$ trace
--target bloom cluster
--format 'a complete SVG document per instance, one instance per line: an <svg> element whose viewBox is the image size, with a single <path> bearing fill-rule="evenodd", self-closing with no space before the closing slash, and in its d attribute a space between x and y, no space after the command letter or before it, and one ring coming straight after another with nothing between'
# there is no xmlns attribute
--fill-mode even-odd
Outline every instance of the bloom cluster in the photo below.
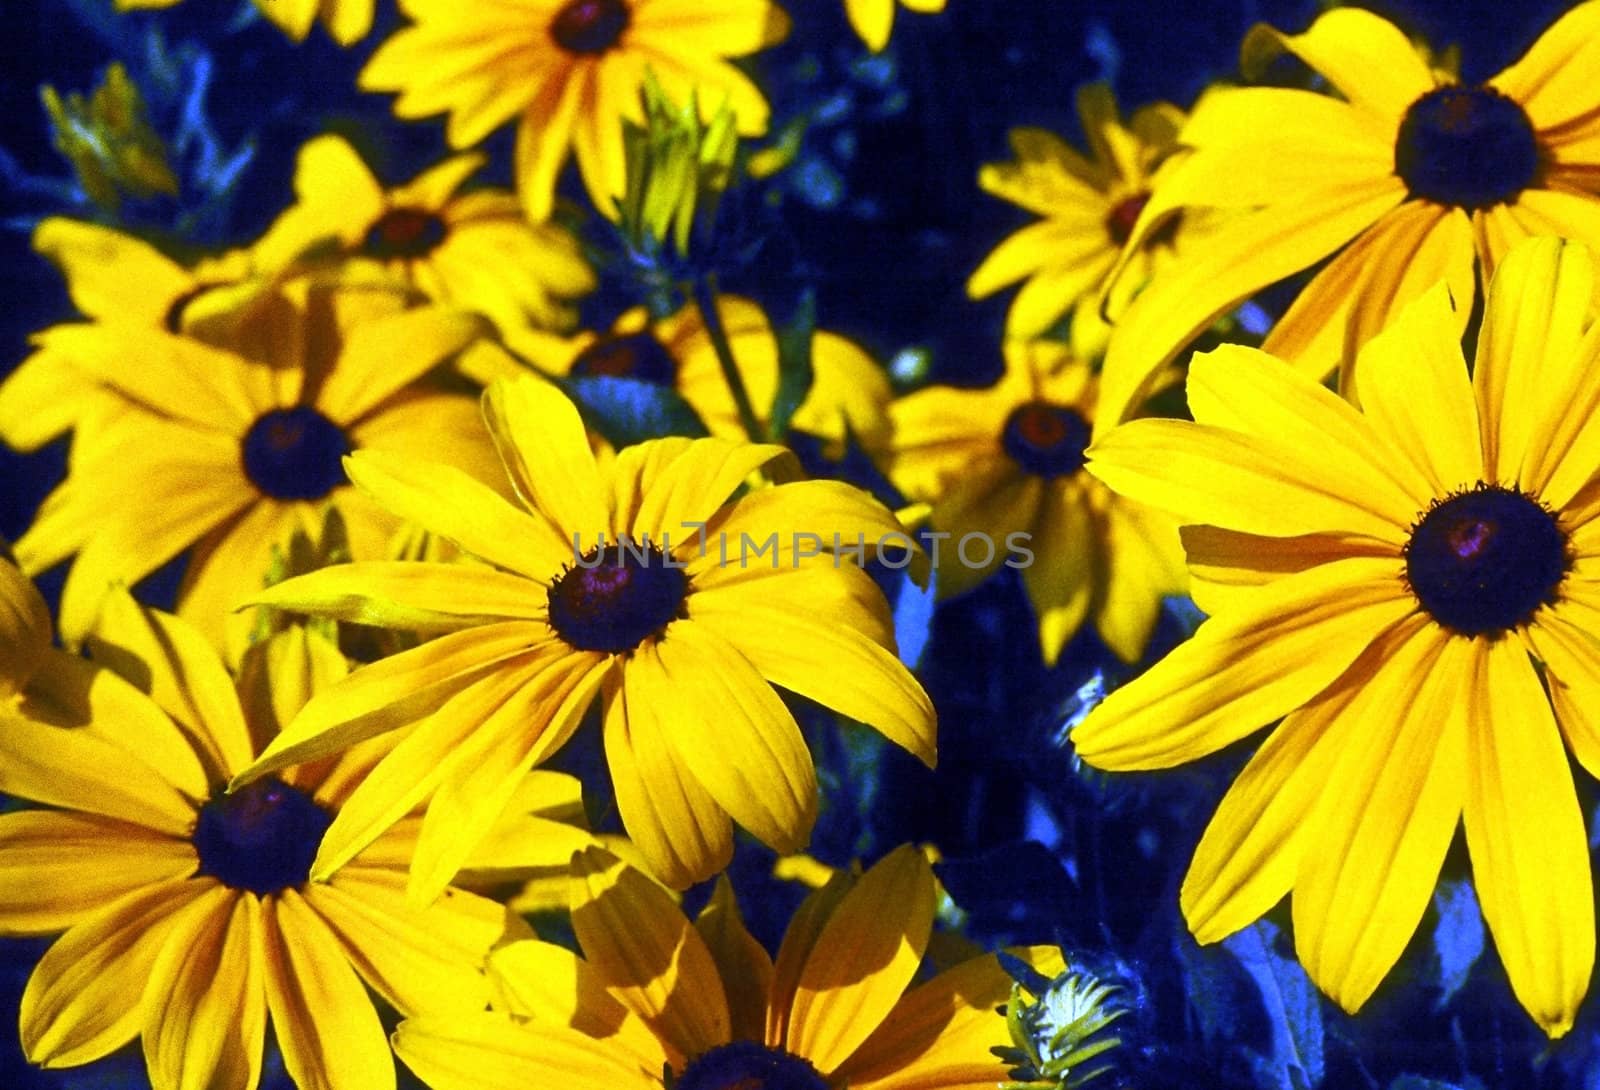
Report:
<svg viewBox="0 0 1600 1090"><path fill-rule="evenodd" d="M57 203L27 219L33 250L60 272L76 316L27 313L28 351L0 382L0 437L40 485L0 563L0 931L19 974L17 1086L81 1066L154 1089L608 1086L653 1090L957 1090L1131 1086L1428 1088L1592 1085L1600 1070L1591 1003L1596 926L1588 821L1600 741L1600 0L1570 4L1498 75L1463 80L1458 58L1355 6L1242 35L1237 74L1124 114L1106 78L1076 85L1077 136L1000 120L1010 159L960 164L958 226L917 227L948 305L849 306L878 269L871 240L899 226L866 176L848 184L823 155L869 164L877 127L937 128L937 81L900 86L918 56L993 24L978 4L882 0L482 0L265 0L173 49L192 5L122 0L94 17L110 42L151 29L144 62L111 63L97 90L41 93L70 181L40 185L5 156L0 175ZM221 161L205 103L211 47L302 58L322 49L357 108L325 101L330 83L282 89L305 129Z"/></svg>

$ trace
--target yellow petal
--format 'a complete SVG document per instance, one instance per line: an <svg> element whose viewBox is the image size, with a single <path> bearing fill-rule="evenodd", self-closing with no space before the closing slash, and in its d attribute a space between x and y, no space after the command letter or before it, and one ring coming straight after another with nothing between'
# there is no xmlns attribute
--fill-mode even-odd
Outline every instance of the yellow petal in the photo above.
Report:
<svg viewBox="0 0 1600 1090"><path fill-rule="evenodd" d="M905 844L868 870L833 910L806 959L794 993L784 1045L790 1051L811 1061L821 1072L833 1072L876 1029L900 999L920 963L930 933L936 897L935 883L926 859L915 846Z"/></svg>
<svg viewBox="0 0 1600 1090"><path fill-rule="evenodd" d="M1232 530L1277 537L1322 533L1360 534L1400 547L1408 527L1428 502L1414 500L1374 464L1379 451L1368 448L1365 458L1356 442L1341 443L1337 434L1327 440L1341 452L1354 455L1349 462L1333 463L1319 456L1322 448L1299 446L1238 431L1175 420L1140 419L1126 423L1095 442L1089 449L1088 471L1119 494L1164 511L1187 523L1211 524ZM1283 405L1259 398L1263 418L1275 412L1287 427L1296 420ZM1350 430L1366 430L1364 422Z"/></svg>
<svg viewBox="0 0 1600 1090"><path fill-rule="evenodd" d="M1593 83L1583 76L1600 61L1600 7L1592 3L1580 3L1573 7L1544 32L1519 60L1490 80L1489 84L1521 105L1538 130L1544 130L1568 123L1594 105Z"/></svg>
<svg viewBox="0 0 1600 1090"><path fill-rule="evenodd" d="M602 849L591 848L574 858L572 925L585 955L617 997L682 1055L691 1057L730 1040L729 1010L716 965L706 945L667 892Z"/></svg>
<svg viewBox="0 0 1600 1090"><path fill-rule="evenodd" d="M495 381L484 396L484 410L489 429L519 495L527 505L547 515L563 534L579 534L591 541L599 534L613 529L603 498L601 481L582 421L573 403L551 383L529 376Z"/></svg>
<svg viewBox="0 0 1600 1090"><path fill-rule="evenodd" d="M1545 665L1544 680L1562 733L1574 755L1591 775L1600 774L1600 693L1600 646L1592 635L1572 619L1573 611L1558 603L1554 608L1539 611L1535 622L1527 627L1525 637L1534 655Z"/></svg>
<svg viewBox="0 0 1600 1090"><path fill-rule="evenodd" d="M400 1024L393 1037L395 1053L433 1090L526 1090L531 1086L550 1085L611 1087L615 1090L658 1090L661 1070L642 1070L629 1058L604 1046L598 1047L592 1037L559 1027L518 1025L497 1011L477 1014L410 1019Z"/></svg>
<svg viewBox="0 0 1600 1090"><path fill-rule="evenodd" d="M1107 499L1102 532L1106 570L1102 595L1094 610L1094 623L1101 640L1124 662L1132 663L1142 657L1160 614L1162 598L1190 590L1184 570L1183 549L1175 524L1168 518L1140 504L1114 497Z"/></svg>
<svg viewBox="0 0 1600 1090"><path fill-rule="evenodd" d="M514 171L518 192L529 220L538 224L547 220L552 209L555 184L570 147L578 108L586 80L580 70L569 69L561 73L551 73L530 103L518 127L514 152Z"/></svg>
<svg viewBox="0 0 1600 1090"><path fill-rule="evenodd" d="M1359 1010L1400 956L1429 905L1443 859L1456 830L1462 806L1467 712L1459 701L1472 673L1473 643L1419 619L1419 630L1390 648L1390 654L1363 678L1354 671L1339 683L1361 689L1342 714L1341 736L1348 741L1324 784L1313 835L1304 842L1292 899L1296 949L1311 978L1348 1012ZM1381 736L1381 746L1364 740Z"/></svg>
<svg viewBox="0 0 1600 1090"><path fill-rule="evenodd" d="M666 540L665 535L680 543L679 548L696 534L696 527L710 519L753 472L779 459L793 458L785 447L715 438L697 440L656 460L647 449L636 456L649 459L650 478L640 480L638 506L628 526L636 540L646 535L659 544ZM619 461L617 473L623 472L623 463ZM655 445L647 441L643 447Z"/></svg>
<svg viewBox="0 0 1600 1090"><path fill-rule="evenodd" d="M19 1019L22 1048L30 1061L48 1067L76 1066L103 1057L132 1039L140 1029L143 1014L140 998L160 949L177 926L192 927L196 921L182 910L217 884L208 880L163 883L143 889L106 906L71 929L46 952L30 977L21 1001Z"/></svg>
<svg viewBox="0 0 1600 1090"><path fill-rule="evenodd" d="M1428 64L1398 27L1377 15L1360 8L1341 8L1323 13L1304 34L1287 35L1263 24L1251 29L1242 48L1242 65L1247 71L1270 60L1274 51L1280 49L1292 52L1321 75L1356 106L1385 118L1399 118L1416 99L1434 88L1435 82Z"/></svg>
<svg viewBox="0 0 1600 1090"><path fill-rule="evenodd" d="M175 1090L254 1090L259 1080L267 1017L264 984L264 953L260 902L256 896L216 886L186 910L186 915L198 918L193 930L179 924L152 965L146 990L143 1050L153 1084Z"/></svg>
<svg viewBox="0 0 1600 1090"><path fill-rule="evenodd" d="M1415 477L1424 481L1434 497L1442 497L1484 480L1484 460L1477 407L1462 354L1447 286L1441 282L1401 311L1398 318L1362 349L1354 371L1365 418L1388 446L1400 454Z"/></svg>
<svg viewBox="0 0 1600 1090"><path fill-rule="evenodd" d="M1282 576L1306 570L1315 566L1350 557L1395 558L1394 547L1365 538L1339 534L1320 534L1291 537L1269 537L1238 533L1212 526L1188 525L1179 530L1191 579L1190 591L1203 612L1212 615L1247 607L1252 600L1261 600L1263 588L1269 595L1271 585Z"/></svg>
<svg viewBox="0 0 1600 1090"><path fill-rule="evenodd" d="M375 1009L339 942L296 890L288 888L264 903L266 994L275 1034L289 1075L301 1090L337 1090L356 1086L378 1090L393 1090L395 1079L393 1060Z"/></svg>
<svg viewBox="0 0 1600 1090"><path fill-rule="evenodd" d="M333 421L352 421L391 395L439 366L487 331L483 320L467 312L448 307L428 305L362 323L347 332L337 359L316 398L316 406Z"/></svg>
<svg viewBox="0 0 1600 1090"><path fill-rule="evenodd" d="M782 1047L788 1038L788 1028L793 1001L801 975L819 938L832 914L846 895L861 878L857 868L842 868L833 871L823 884L806 896L789 920L776 958L768 1008L765 1040L768 1045Z"/></svg>
<svg viewBox="0 0 1600 1090"><path fill-rule="evenodd" d="M1279 580L1259 602L1206 621L1192 638L1135 681L1111 693L1071 734L1079 756L1097 767L1119 770L1171 767L1210 753L1247 735L1312 698L1339 677L1364 650L1416 606L1401 584L1398 559L1343 558Z"/></svg>
<svg viewBox="0 0 1600 1090"><path fill-rule="evenodd" d="M252 599L249 604L367 625L429 633L458 631L509 622L542 623L547 617L545 588L527 578L477 565L414 561L370 561L329 566L267 587Z"/></svg>
<svg viewBox="0 0 1600 1090"><path fill-rule="evenodd" d="M726 990L730 1008L731 1030L734 1039L761 1040L765 1029L767 1001L774 973L771 957L745 927L732 886L724 874L718 879L710 899L695 920L695 926L711 952Z"/></svg>
<svg viewBox="0 0 1600 1090"><path fill-rule="evenodd" d="M1055 664L1065 643L1079 630L1090 609L1100 548L1083 485L1075 482L1046 490L1029 546L1035 553L1032 563L1022 568L1022 579L1037 618L1042 655L1047 667Z"/></svg>
<svg viewBox="0 0 1600 1090"><path fill-rule="evenodd" d="M99 401L112 397L97 381L74 366L51 347L53 330L45 330L31 338L36 349L0 382L0 439L18 451L31 453L69 429Z"/></svg>
<svg viewBox="0 0 1600 1090"><path fill-rule="evenodd" d="M813 761L792 715L768 683L734 645L703 624L687 621L674 624L661 639L641 647L626 668L630 674L642 671L641 699L652 700L668 741L680 761L732 818L783 855L804 847L816 817L817 789Z"/></svg>
<svg viewBox="0 0 1600 1090"><path fill-rule="evenodd" d="M269 741L284 732L314 694L329 687L348 676L350 665L334 641L304 625L292 625L250 646L244 654L237 682L242 706L253 738L259 748L264 750Z"/></svg>
<svg viewBox="0 0 1600 1090"><path fill-rule="evenodd" d="M403 874L378 872L352 864L326 884L311 884L302 889L305 901L343 945L348 958L368 984L403 1015L478 1011L486 1004L489 992L482 970L488 951L506 932L505 908L462 890L451 890L425 908L414 908L406 902Z"/></svg>
<svg viewBox="0 0 1600 1090"><path fill-rule="evenodd" d="M1119 320L1113 332L1104 367L1096 424L1098 432L1125 418L1139 405L1154 379L1186 343L1218 317L1262 287L1301 270L1333 252L1401 202L1405 194L1400 180L1391 176L1239 216L1208 238L1206 247L1155 278Z"/></svg>
<svg viewBox="0 0 1600 1090"><path fill-rule="evenodd" d="M193 284L193 275L143 240L108 227L52 216L35 227L32 242L35 250L58 266L66 277L74 305L86 316L105 321L122 321L156 327L164 321L169 303L183 295Z"/></svg>
<svg viewBox="0 0 1600 1090"><path fill-rule="evenodd" d="M1486 923L1519 1002L1552 1038L1569 1031L1593 970L1595 931L1592 884L1584 823L1560 737L1540 682L1519 640L1503 639L1481 644L1475 673L1461 698L1470 702L1464 819L1476 890Z"/></svg>
<svg viewBox="0 0 1600 1090"><path fill-rule="evenodd" d="M619 813L629 836L644 856L652 873L671 888L684 888L726 867L733 853L732 825L727 813L691 773L666 738L653 691L647 685L641 692L641 672L624 666L610 687L604 721L604 745Z"/></svg>
<svg viewBox="0 0 1600 1090"><path fill-rule="evenodd" d="M0 695L16 692L40 666L51 651L51 625L49 609L32 582L14 565L0 557Z"/></svg>
<svg viewBox="0 0 1600 1090"><path fill-rule="evenodd" d="M837 553L859 547L857 562L874 558L880 545L905 549L911 541L904 526L884 507L864 490L837 480L817 480L792 483L754 490L720 513L707 529L707 547L687 562L687 573L697 588L728 584L765 568L772 570L798 567L820 547Z"/></svg>
<svg viewBox="0 0 1600 1090"><path fill-rule="evenodd" d="M0 815L0 934L41 934L65 930L113 901L149 886L167 886L192 874L197 868L197 857L189 841L159 834L143 827L87 814L27 810Z"/></svg>

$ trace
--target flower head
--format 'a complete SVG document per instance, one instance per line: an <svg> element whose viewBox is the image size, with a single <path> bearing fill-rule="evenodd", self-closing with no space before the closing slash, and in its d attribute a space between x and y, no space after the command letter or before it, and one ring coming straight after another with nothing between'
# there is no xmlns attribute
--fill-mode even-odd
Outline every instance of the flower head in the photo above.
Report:
<svg viewBox="0 0 1600 1090"><path fill-rule="evenodd" d="M244 615L225 625L231 608L259 586L273 550L298 526L315 535L324 502L340 507L355 557L379 557L400 522L349 488L340 459L352 449L427 446L483 473L493 473L493 454L478 425L473 398L427 386L425 376L482 333L479 319L441 306L408 309L409 295L387 281L359 283L303 278L252 293L230 321L185 335L131 323L103 322L57 327L50 346L80 374L93 379L116 409L79 419L68 478L45 502L43 513L15 545L24 570L39 572L77 554L63 591L60 624L65 639L80 639L105 589L115 581L134 583L187 549L194 549L180 592L180 612L238 656L251 625Z"/></svg>
<svg viewBox="0 0 1600 1090"><path fill-rule="evenodd" d="M903 397L892 404L893 440L886 462L888 475L908 498L932 503L931 527L947 535L937 585L941 594L960 594L1000 568L1014 535L1024 534L1032 558L1020 571L1036 613L1043 657L1053 665L1067 641L1090 619L1106 644L1124 661L1137 661L1158 617L1162 598L1185 589L1176 526L1164 514L1116 495L1082 469L1097 410L1097 383L1088 366L1056 342L1012 342L1005 344L1006 371L996 385L983 391L931 387ZM977 534L987 544L968 561L968 536Z"/></svg>
<svg viewBox="0 0 1600 1090"><path fill-rule="evenodd" d="M707 115L726 99L744 136L764 133L769 109L757 86L725 59L755 52L784 38L789 24L782 10L766 0L708 7L695 0L515 0L509 3L446 5L403 0L401 9L416 22L386 41L360 75L366 89L401 92L394 109L400 117L418 117L449 110L448 136L453 147L473 146L509 119L520 116L515 157L518 191L530 219L541 222L550 215L557 176L573 149L594 206L607 211L625 191L622 119L643 123L639 94L648 70L677 103L696 98Z"/></svg>
<svg viewBox="0 0 1600 1090"><path fill-rule="evenodd" d="M1238 211L1185 261L1164 270L1119 318L1106 361L1107 427L1136 406L1148 381L1213 319L1267 285L1328 259L1272 330L1263 348L1321 377L1343 363L1348 388L1357 349L1441 278L1450 284L1458 333L1466 328L1480 275L1485 283L1517 240L1548 233L1600 246L1600 144L1600 85L1576 75L1600 65L1600 0L1589 0L1566 13L1517 62L1481 85L1462 85L1440 70L1391 23L1359 7L1335 8L1297 36L1258 26L1243 46L1247 71L1282 50L1295 54L1343 96L1272 87L1218 89L1203 98L1178 138L1191 151L1158 184L1134 231L1134 246L1149 241L1171 218L1200 207Z"/></svg>
<svg viewBox="0 0 1600 1090"><path fill-rule="evenodd" d="M483 401L489 426L521 503L515 507L453 467L395 454L362 451L345 461L352 479L380 505L429 529L488 564L355 563L288 581L261 594L260 603L367 623L443 634L422 646L373 664L311 705L247 775L251 778L421 720L361 791L362 818L334 823L312 873L330 872L418 798L433 796L414 865L414 893L423 898L445 885L525 773L564 744L597 694L603 698L605 747L622 821L657 875L679 887L708 876L726 865L733 848L730 816L780 851L796 851L807 839L816 809L815 767L794 718L771 687L776 684L870 725L932 764L933 708L893 652L892 626L883 597L866 573L830 551L835 533L846 542L903 534L890 513L857 489L829 480L760 487L729 503L754 472L788 457L785 449L714 438L649 440L597 465L575 406L546 381L522 376L492 384Z"/></svg>
<svg viewBox="0 0 1600 1090"><path fill-rule="evenodd" d="M436 1090L469 1090L486 1069L533 1083L558 1071L575 1084L616 1086L619 1090L712 1090L756 1086L779 1090L892 1090L905 1087L998 1085L1007 1069L990 1050L1006 1041L1006 1022L994 1009L1005 1001L1011 983L993 955L978 956L911 988L932 924L935 890L932 872L918 850L908 846L891 853L864 874L842 873L808 897L794 916L775 959L745 930L730 885L723 879L705 910L692 924L664 890L596 848L575 861L588 883L573 896L573 925L584 956L538 941L503 946L490 959L502 1009L473 1016L422 1017L404 1022L394 1038L398 1055ZM1061 964L1053 951L1034 949L1021 952L1050 973Z"/></svg>
<svg viewBox="0 0 1600 1090"><path fill-rule="evenodd" d="M1493 278L1470 380L1445 285L1434 286L1364 347L1354 368L1363 404L1358 410L1288 363L1256 350L1227 346L1195 359L1187 387L1195 421L1131 421L1091 446L1089 469L1115 489L1180 516L1195 599L1210 617L1187 643L1093 710L1071 735L1083 760L1107 769L1161 768L1223 747L1282 717L1227 796L1203 837L1182 890L1182 907L1198 939L1214 942L1255 919L1292 889L1295 946L1312 979L1349 1011L1361 1006L1395 962L1422 917L1458 824L1463 824L1479 901L1518 1000L1552 1037L1567 1032L1592 974L1595 926L1585 829L1562 741L1591 773L1600 771L1600 644L1592 633L1600 596L1595 469L1600 459L1600 327L1591 320L1594 265L1582 245L1538 238L1514 247Z"/></svg>
<svg viewBox="0 0 1600 1090"><path fill-rule="evenodd" d="M403 869L421 817L409 816L325 883L308 881L318 843L389 740L354 749L337 760L285 770L228 794L225 783L252 760L260 743L319 686L345 673L345 662L331 643L300 627L257 645L267 665L253 683L235 684L206 640L179 619L141 607L121 589L109 596L91 637L93 662L45 647L17 690L0 697L0 790L48 806L0 814L0 934L63 934L45 954L27 984L20 1010L21 1043L31 1061L53 1068L88 1063L140 1036L153 1085L252 1090L260 1077L268 1019L296 1084L346 1090L394 1087L393 1061L368 987L403 1014L481 1010L489 994L483 959L514 923L501 905L455 888L426 908L407 905ZM533 859L525 846L531 828L512 817L512 827L474 865L519 867ZM16 570L0 563L0 601L12 605L31 592ZM561 843L568 856L588 838L573 834Z"/></svg>
<svg viewBox="0 0 1600 1090"><path fill-rule="evenodd" d="M459 191L486 160L481 154L458 155L441 162L406 183L385 190L353 147L339 135L316 136L299 150L295 181L298 203L281 217L257 247L273 261L304 251L319 239L336 239L339 257L377 262L427 298L484 314L504 329L530 323L545 329L569 329L576 319L573 301L595 289L595 278L572 234L558 224L528 224L511 192L489 188Z"/></svg>

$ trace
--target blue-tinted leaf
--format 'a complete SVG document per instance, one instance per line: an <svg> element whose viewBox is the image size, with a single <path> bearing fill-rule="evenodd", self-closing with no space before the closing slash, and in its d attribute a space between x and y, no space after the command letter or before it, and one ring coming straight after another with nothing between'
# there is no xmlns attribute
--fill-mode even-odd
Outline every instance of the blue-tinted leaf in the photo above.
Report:
<svg viewBox="0 0 1600 1090"><path fill-rule="evenodd" d="M813 382L812 345L816 322L815 292L808 288L802 295L793 315L776 329L779 374L777 389L769 416L771 434L777 441L781 441L794 414L809 392Z"/></svg>
<svg viewBox="0 0 1600 1090"><path fill-rule="evenodd" d="M1277 929L1264 919L1227 938L1224 945L1256 983L1272 1030L1270 1048L1266 1055L1271 1067L1282 1074L1276 1085L1291 1090L1317 1085L1323 1077L1325 1029L1321 997L1298 961L1280 955L1272 948Z"/></svg>
<svg viewBox="0 0 1600 1090"><path fill-rule="evenodd" d="M1465 983L1474 965L1482 954L1485 946L1485 929L1472 886L1466 880L1442 881L1434 897L1438 918L1433 935L1435 955L1429 970L1435 975L1431 982L1442 991L1435 1008L1442 1010Z"/></svg>
<svg viewBox="0 0 1600 1090"><path fill-rule="evenodd" d="M632 378L617 376L587 376L568 380L564 386L591 425L615 445L622 446L671 435L701 437L707 434L706 427L682 396L673 388Z"/></svg>

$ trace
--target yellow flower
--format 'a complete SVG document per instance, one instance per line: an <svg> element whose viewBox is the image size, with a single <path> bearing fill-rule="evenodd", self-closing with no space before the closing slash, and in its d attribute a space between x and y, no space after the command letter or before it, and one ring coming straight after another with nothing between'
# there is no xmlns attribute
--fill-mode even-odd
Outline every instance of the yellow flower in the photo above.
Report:
<svg viewBox="0 0 1600 1090"><path fill-rule="evenodd" d="M181 333L215 320L218 311L229 311L237 294L253 274L270 272L250 251L236 250L201 259L191 266L178 263L142 239L108 227L53 216L39 223L32 237L33 248L62 269L73 304L89 319ZM96 400L98 383L74 367L55 341L60 334L70 343L80 326L70 324L48 328L30 338L35 350L0 385L0 439L19 450L32 451L67 431Z"/></svg>
<svg viewBox="0 0 1600 1090"><path fill-rule="evenodd" d="M1600 63L1600 0L1589 0L1564 15L1514 64L1480 86L1447 83L1396 27L1366 10L1342 7L1323 14L1305 34L1290 36L1259 26L1245 42L1245 65L1282 48L1294 53L1344 96L1270 87L1220 89L1203 98L1179 138L1194 151L1160 181L1134 235L1135 245L1148 239L1172 212L1207 206L1239 211L1206 242L1163 271L1119 318L1105 364L1104 423L1113 424L1140 400L1141 389L1201 328L1258 290L1330 257L1275 326L1264 347L1320 378L1341 363L1348 373L1358 349L1408 303L1443 278L1460 304L1455 316L1458 332L1467 326L1479 274L1486 281L1514 242L1530 235L1559 235L1600 247L1600 84L1587 77Z"/></svg>
<svg viewBox="0 0 1600 1090"><path fill-rule="evenodd" d="M576 322L573 300L595 290L595 278L572 234L556 224L528 224L513 194L500 189L480 189L458 195L457 190L485 161L483 154L455 155L404 184L385 191L356 151L341 136L325 135L314 138L299 150L295 181L298 203L276 222L257 248L279 263L319 239L336 238L344 255L377 261L432 300L480 312L505 329L529 322L544 328L568 329Z"/></svg>
<svg viewBox="0 0 1600 1090"><path fill-rule="evenodd" d="M978 174L981 188L1044 218L1011 235L986 258L966 284L969 297L981 299L1019 280L1027 280L1008 311L1006 336L1023 340L1041 335L1071 310L1074 348L1086 359L1103 349L1107 329L1099 314L1111 272L1151 194L1157 169L1176 149L1183 113L1167 102L1144 106L1124 126L1109 86L1097 83L1079 88L1076 105L1093 157L1086 158L1050 131L1034 128L1014 128L1009 136L1017 161L986 164ZM1115 282L1120 289L1112 302L1114 312L1157 269L1171 259L1180 240L1194 234L1195 216L1146 238L1130 254L1131 267Z"/></svg>
<svg viewBox="0 0 1600 1090"><path fill-rule="evenodd" d="M367 666L311 704L247 776L251 778L421 719L358 794L361 816L335 822L312 872L331 871L419 798L433 795L413 867L413 894L423 898L445 885L525 772L564 745L598 692L603 694L605 746L622 822L657 876L678 887L725 867L733 848L730 816L771 846L790 853L805 844L815 816L817 787L811 755L775 684L872 726L932 765L934 716L926 695L894 655L892 624L883 597L866 573L826 550L837 533L846 544L901 533L897 521L864 493L836 481L809 481L762 488L725 503L751 474L788 454L784 449L713 438L655 440L632 446L598 467L575 407L550 383L525 375L493 384L485 396L485 416L522 505L513 506L453 467L385 452L363 451L346 460L351 478L380 505L437 533L494 567L399 562L343 564L266 590L258 602L305 612L444 634L422 646Z"/></svg>
<svg viewBox="0 0 1600 1090"><path fill-rule="evenodd" d="M1348 1011L1360 1007L1396 960L1426 909L1444 856L1462 820L1479 901L1517 998L1551 1037L1567 1032L1590 980L1595 942L1589 851L1562 738L1589 772L1600 772L1600 649L1594 618L1599 608L1600 327L1588 318L1595 269L1582 246L1539 238L1512 249L1490 285L1474 371L1469 382L1445 285L1436 285L1365 346L1356 364L1361 412L1291 365L1256 350L1226 346L1194 360L1187 391L1196 422L1137 420L1112 431L1091 448L1089 469L1115 489L1180 516L1197 603L1211 616L1192 638L1138 680L1112 694L1072 733L1082 759L1106 769L1163 768L1199 758L1283 717L1229 793L1204 836L1182 890L1182 909L1199 940L1213 942L1255 919L1292 889L1296 949L1313 979Z"/></svg>
<svg viewBox="0 0 1600 1090"><path fill-rule="evenodd" d="M248 301L249 316L228 328L218 344L139 325L105 322L54 329L51 346L116 399L116 410L79 419L66 480L46 499L33 526L16 542L17 557L31 575L77 554L63 590L60 624L66 640L80 638L109 583L134 583L192 547L179 598L179 611L237 658L251 627L247 614L228 619L230 609L260 586L272 552L297 526L316 538L324 502L339 507L355 558L381 557L399 521L348 487L339 458L350 449L431 449L493 479L494 459L469 396L435 391L420 379L480 334L480 319L436 306L406 310L407 295L388 283L329 283L300 279Z"/></svg>
<svg viewBox="0 0 1600 1090"><path fill-rule="evenodd" d="M341 46L350 46L364 38L370 31L374 16L375 0L253 0L259 11L297 43L305 40L313 23L320 19L329 36ZM113 0L118 11L174 7L181 0Z"/></svg>
<svg viewBox="0 0 1600 1090"><path fill-rule="evenodd" d="M852 27L871 51L878 52L885 48L890 37L895 16L896 0L844 0L847 16ZM943 11L946 0L899 0L908 10L929 14Z"/></svg>
<svg viewBox="0 0 1600 1090"><path fill-rule="evenodd" d="M907 845L859 876L843 872L796 910L775 961L745 928L726 879L692 925L664 891L602 851L592 848L574 861L588 886L573 902L572 925L585 956L537 940L507 944L490 956L500 1010L469 1015L425 1016L404 1021L395 1034L396 1054L435 1090L477 1090L491 1074L499 1085L609 1086L621 1090L719 1090L730 1087L771 1086L794 1090L884 1090L998 1086L1008 1069L990 1050L1009 1041L1005 1019L994 1010L1010 996L1011 982L992 954L972 959L913 987L933 919L936 885L922 854ZM1050 974L1061 967L1057 952L1036 948L1018 952Z"/></svg>
<svg viewBox="0 0 1600 1090"><path fill-rule="evenodd" d="M608 212L625 190L622 118L643 124L640 93L648 69L675 102L688 102L693 91L707 116L726 98L742 135L761 136L767 126L768 106L758 87L725 59L753 53L782 40L789 27L785 13L767 0L708 4L700 0L509 0L503 3L438 4L422 0L401 0L401 10L416 22L385 42L359 77L363 89L401 92L395 104L396 115L409 119L449 111L447 134L452 147L475 145L508 120L520 115L514 159L518 191L530 220L543 221L550 215L557 176L572 149L595 207Z"/></svg>
<svg viewBox="0 0 1600 1090"><path fill-rule="evenodd" d="M607 333L582 332L571 338L558 338L527 329L508 332L505 344L545 374L560 376L622 376L675 387L715 437L742 438L745 433L700 312L690 304L665 319L652 322L643 306L624 313ZM839 334L817 329L812 342L813 385L791 419L790 427L824 440L824 454L842 458L850 436L869 452L884 449L890 433L886 410L893 393L886 374L862 348ZM770 323L760 305L742 297L722 294L717 305L735 359L761 425L767 426L779 383L778 346ZM470 376L483 383L524 370L503 352L485 345L466 354L462 364Z"/></svg>
<svg viewBox="0 0 1600 1090"><path fill-rule="evenodd" d="M932 502L932 529L945 534L936 563L938 593L949 596L970 589L1007 562L1011 537L1022 533L1031 561L1018 550L1014 558L1037 616L1041 649L1046 663L1054 665L1067 641L1091 618L1099 637L1125 662L1139 659L1159 614L1163 597L1185 591L1177 525L1147 506L1116 496L1081 469L1096 415L1097 383L1089 368L1056 342L1010 342L1005 344L1006 371L989 389L928 388L901 398L891 406L894 441L886 465L891 480L909 499Z"/></svg>
<svg viewBox="0 0 1600 1090"><path fill-rule="evenodd" d="M306 881L317 841L379 752L370 746L224 794L222 785L250 762L278 714L289 713L319 684L345 672L337 648L300 628L275 636L260 689L237 691L219 659L201 635L174 617L142 608L123 590L109 597L92 639L95 662L47 648L48 628L20 691L0 697L0 790L50 806L0 815L0 934L41 935L64 931L34 970L20 1004L20 1042L30 1060L51 1068L92 1062L139 1036L154 1086L250 1090L258 1083L269 1014L290 1076L300 1085L359 1090L396 1085L383 1026L363 983L403 1013L479 1011L490 995L482 959L515 923L500 905L454 888L426 909L406 904L403 870L421 818L404 821L324 884ZM0 598L9 606L35 593L11 566L0 564Z"/></svg>

